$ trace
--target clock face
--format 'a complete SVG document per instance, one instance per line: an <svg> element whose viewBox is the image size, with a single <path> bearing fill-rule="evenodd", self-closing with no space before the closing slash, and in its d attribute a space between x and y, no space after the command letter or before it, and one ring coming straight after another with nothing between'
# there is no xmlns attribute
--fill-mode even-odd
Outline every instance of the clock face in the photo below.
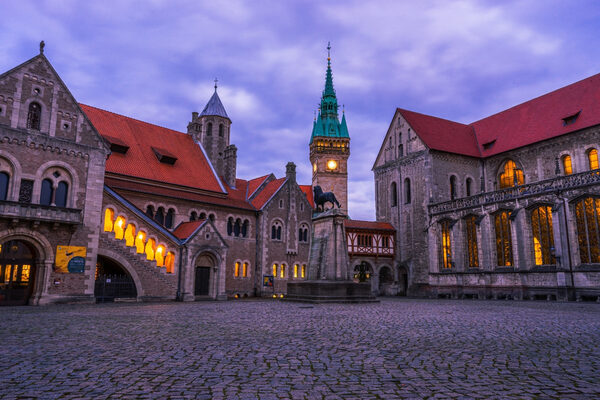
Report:
<svg viewBox="0 0 600 400"><path fill-rule="evenodd" d="M333 170L337 168L337 161L333 160L329 160L327 163L327 167L329 170Z"/></svg>

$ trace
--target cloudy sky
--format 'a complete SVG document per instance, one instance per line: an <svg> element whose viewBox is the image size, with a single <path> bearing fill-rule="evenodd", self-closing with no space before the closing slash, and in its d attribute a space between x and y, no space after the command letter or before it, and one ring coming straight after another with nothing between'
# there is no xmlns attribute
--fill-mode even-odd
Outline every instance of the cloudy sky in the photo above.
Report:
<svg viewBox="0 0 600 400"><path fill-rule="evenodd" d="M396 106L467 123L600 72L600 2L595 0L545 1L263 1L257 0L205 1L151 0L144 1L6 0L0 1L0 71L5 71L37 54L39 40L45 40L47 56L78 101L184 132L193 111L201 111L212 93L213 78L219 79L219 94L232 121L232 142L238 146L238 176L247 179L272 172L283 177L288 160L297 163L300 183L311 183L308 146L313 118L324 85L327 41L331 41L334 84L340 104L344 104L351 137L349 184L350 216L357 219L374 219L373 175L371 168Z"/></svg>

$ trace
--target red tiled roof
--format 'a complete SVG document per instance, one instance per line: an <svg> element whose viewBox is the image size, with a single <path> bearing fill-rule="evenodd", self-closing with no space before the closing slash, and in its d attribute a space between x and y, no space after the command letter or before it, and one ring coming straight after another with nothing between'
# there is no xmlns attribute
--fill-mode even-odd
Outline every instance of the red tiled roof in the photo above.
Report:
<svg viewBox="0 0 600 400"><path fill-rule="evenodd" d="M107 172L174 184L220 193L224 192L216 175L200 146L196 144L191 136L183 133L137 120L93 107L81 104L82 109L101 135L106 135L107 141L116 138L130 146L126 154L113 152L105 164ZM151 148L164 149L165 153L176 155L177 159L174 165L161 163Z"/></svg>
<svg viewBox="0 0 600 400"><path fill-rule="evenodd" d="M404 110L398 109L426 145L433 149L478 157L487 157L600 124L600 73L587 78L467 125L462 124ZM577 113L582 111L574 123L565 126L562 120ZM495 142L485 150L483 144Z"/></svg>
<svg viewBox="0 0 600 400"><path fill-rule="evenodd" d="M199 220L187 222L182 223L175 228L172 233L179 239L182 240L186 239L196 231L206 220L202 219L204 220Z"/></svg>
<svg viewBox="0 0 600 400"><path fill-rule="evenodd" d="M314 209L315 207L313 195L312 185L299 185L300 189L303 191L307 198L312 208Z"/></svg>
<svg viewBox="0 0 600 400"><path fill-rule="evenodd" d="M344 226L347 228L355 229L374 230L378 230L395 231L395 228L390 224L386 222L366 221L346 219L344 222Z"/></svg>
<svg viewBox="0 0 600 400"><path fill-rule="evenodd" d="M184 191L172 188L150 185L144 183L122 180L109 177L105 177L105 184L114 190L119 191L119 189L132 191L181 199L228 207L232 207L254 211L254 207L248 202L241 198L245 193L237 195L242 191L236 190L232 190L227 197L220 197L203 194Z"/></svg>
<svg viewBox="0 0 600 400"><path fill-rule="evenodd" d="M255 208L260 210L268 201L281 187L286 180L286 178L280 178L269 182L263 189L262 191L258 193L256 197L251 201L252 204Z"/></svg>
<svg viewBox="0 0 600 400"><path fill-rule="evenodd" d="M247 198L250 198L256 191L265 181L270 175L271 174L253 179L249 181L248 182L248 187Z"/></svg>

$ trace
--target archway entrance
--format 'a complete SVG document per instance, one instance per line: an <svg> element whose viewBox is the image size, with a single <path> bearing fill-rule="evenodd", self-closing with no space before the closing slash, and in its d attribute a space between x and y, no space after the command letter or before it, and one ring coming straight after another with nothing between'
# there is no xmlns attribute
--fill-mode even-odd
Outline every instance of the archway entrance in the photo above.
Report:
<svg viewBox="0 0 600 400"><path fill-rule="evenodd" d="M398 272L398 296L407 296L408 282L408 276L407 269L404 267L399 267Z"/></svg>
<svg viewBox="0 0 600 400"><path fill-rule="evenodd" d="M389 294L390 286L394 283L394 278L391 271L389 267L385 266L379 270L379 294L384 296Z"/></svg>
<svg viewBox="0 0 600 400"><path fill-rule="evenodd" d="M210 296L210 287L211 271L214 265L214 262L211 256L205 255L201 255L196 262L195 273L195 279L194 296Z"/></svg>
<svg viewBox="0 0 600 400"><path fill-rule="evenodd" d="M37 254L33 246L26 242L18 240L14 240L0 244L0 305L26 305L33 291L35 277L35 269Z"/></svg>
<svg viewBox="0 0 600 400"><path fill-rule="evenodd" d="M99 255L97 259L96 270L95 288L94 293L97 302L113 302L118 298L137 298L137 291L134 282L128 271L115 261L107 257Z"/></svg>

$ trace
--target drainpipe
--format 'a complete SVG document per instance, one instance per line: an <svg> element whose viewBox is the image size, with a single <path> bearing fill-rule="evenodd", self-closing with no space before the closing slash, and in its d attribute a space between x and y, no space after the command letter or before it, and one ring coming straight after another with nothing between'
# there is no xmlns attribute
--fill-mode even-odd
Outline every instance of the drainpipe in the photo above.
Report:
<svg viewBox="0 0 600 400"><path fill-rule="evenodd" d="M568 203L567 199L563 197L564 219L564 223L567 242L567 250L569 265L569 269L571 280L571 286L573 296L575 293L575 287L573 269L572 263L571 246L570 242L569 229L567 221Z"/></svg>
<svg viewBox="0 0 600 400"><path fill-rule="evenodd" d="M262 298L262 264L260 267L258 262L259 258L259 231L263 232L262 229L259 229L259 213L258 210L255 214L255 261L254 266L255 264L254 289L254 294L256 298L260 290Z"/></svg>
<svg viewBox="0 0 600 400"><path fill-rule="evenodd" d="M183 299L181 295L181 283L182 279L183 261L183 246L181 246L179 250L179 257L178 272L179 276L178 279L178 283L176 295L176 301L183 301Z"/></svg>

